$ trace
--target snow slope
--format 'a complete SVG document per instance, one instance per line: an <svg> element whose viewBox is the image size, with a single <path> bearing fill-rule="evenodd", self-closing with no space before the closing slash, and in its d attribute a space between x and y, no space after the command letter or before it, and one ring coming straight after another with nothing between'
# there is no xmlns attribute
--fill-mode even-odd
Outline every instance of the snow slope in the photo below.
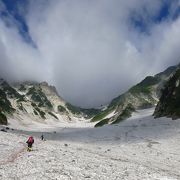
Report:
<svg viewBox="0 0 180 180"><path fill-rule="evenodd" d="M40 179L44 180L48 179L69 180L82 180L86 179L97 180L121 180L125 179L132 180L176 180L180 179L180 120L173 121L167 118L155 119L151 116L153 109L135 112L132 117L118 125L110 126L106 126L99 128L92 128L92 123L87 123L86 127L80 123L74 127L49 127L48 132L43 133L47 141L40 141L39 138L42 132L31 132L19 130L9 131L8 133L0 132L0 179L4 180L8 179L27 180ZM35 135L35 144L32 152L27 152L23 142L25 142L29 134ZM46 128L40 130L45 132Z"/></svg>

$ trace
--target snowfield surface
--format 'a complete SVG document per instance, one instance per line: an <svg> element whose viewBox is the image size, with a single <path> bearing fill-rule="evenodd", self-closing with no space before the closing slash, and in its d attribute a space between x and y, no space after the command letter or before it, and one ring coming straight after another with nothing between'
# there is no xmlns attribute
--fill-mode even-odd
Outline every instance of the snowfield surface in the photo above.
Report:
<svg viewBox="0 0 180 180"><path fill-rule="evenodd" d="M166 118L155 119L151 116L153 109L135 112L132 117L125 121L117 125L101 127L102 128L93 128L91 123L81 126L82 123L78 123L79 127L78 126L64 127L49 127L48 132L43 132L47 141L41 141L39 138L42 132L16 130L7 130L8 132L0 132L0 179L5 180L56 180L87 180L136 180L180 180L180 120L173 121ZM32 152L26 152L25 142L31 133L35 138L35 143ZM46 126L44 130L47 131Z"/></svg>

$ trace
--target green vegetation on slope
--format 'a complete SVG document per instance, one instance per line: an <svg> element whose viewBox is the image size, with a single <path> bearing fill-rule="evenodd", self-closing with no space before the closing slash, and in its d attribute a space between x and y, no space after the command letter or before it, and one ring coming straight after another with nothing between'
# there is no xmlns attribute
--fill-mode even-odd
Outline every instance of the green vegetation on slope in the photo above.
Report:
<svg viewBox="0 0 180 180"><path fill-rule="evenodd" d="M178 66L173 66L158 74L154 76L149 76L147 77L139 83L131 88L125 93L119 96L112 100L107 109L101 112L95 116L92 120L93 122L101 120L114 110L118 113L120 114L118 118L114 117L114 118L115 119L111 118L111 122L113 120L115 121L112 123L117 123L131 116L131 112L133 112L133 108L131 111L128 106L128 108L127 109L128 104L131 104L134 109L143 109L152 107L157 103L157 99L160 95L160 93L159 92L163 85L163 82L167 81L167 79L170 75L177 67ZM103 120L103 124L108 121Z"/></svg>
<svg viewBox="0 0 180 180"><path fill-rule="evenodd" d="M37 102L39 107L44 107L51 108L53 107L51 103L46 96L39 87L37 90L35 87L32 87L32 89L31 87L27 93L27 95L30 95L32 100L36 102Z"/></svg>
<svg viewBox="0 0 180 180"><path fill-rule="evenodd" d="M129 93L139 98L141 97L141 93L148 96L148 97L152 103L153 104L157 103L156 102L153 98L152 96L152 92L156 92L154 93L159 94L158 90L162 88L163 87L158 87L158 84L162 82L166 81L167 78L176 70L179 65L177 66L172 66L168 68L164 71L154 76L149 76L147 77L139 83L131 88L125 93L112 100L112 101L108 107L109 108L115 107L125 103L129 98L126 95ZM157 85L157 88L153 88L155 89L151 88L154 86Z"/></svg>
<svg viewBox="0 0 180 180"><path fill-rule="evenodd" d="M100 112L101 113L99 113L94 117L93 118L91 121L91 122L95 122L100 120L104 118L114 110L111 108L109 108L105 110Z"/></svg>
<svg viewBox="0 0 180 180"><path fill-rule="evenodd" d="M152 86L158 84L160 81L161 80L157 77L147 76L149 77L147 77L142 81L138 84L132 87L129 91L130 93L134 94L138 94L143 93L149 95L147 94L151 94L152 90Z"/></svg>
<svg viewBox="0 0 180 180"><path fill-rule="evenodd" d="M48 114L50 114L52 116L56 119L58 119L58 117L51 112L48 112Z"/></svg>
<svg viewBox="0 0 180 180"><path fill-rule="evenodd" d="M22 84L21 83L19 90L20 91L26 91L26 89L24 85Z"/></svg>
<svg viewBox="0 0 180 180"><path fill-rule="evenodd" d="M110 119L108 118L106 119L104 119L97 123L94 127L100 127L104 125L108 124Z"/></svg>
<svg viewBox="0 0 180 180"><path fill-rule="evenodd" d="M35 115L38 115L38 113L35 109L33 110Z"/></svg>
<svg viewBox="0 0 180 180"><path fill-rule="evenodd" d="M81 113L80 108L77 107L70 104L71 103L66 103L66 107L71 111L71 113L79 115Z"/></svg>
<svg viewBox="0 0 180 180"><path fill-rule="evenodd" d="M10 102L7 98L5 93L3 93L5 92L0 89L0 110L4 112L10 113L14 111L14 109L12 107Z"/></svg>
<svg viewBox="0 0 180 180"><path fill-rule="evenodd" d="M132 113L136 110L135 109L131 104L128 104L128 105L116 119L116 120L112 122L112 124L116 124L119 123L124 120L130 117L131 117Z"/></svg>
<svg viewBox="0 0 180 180"><path fill-rule="evenodd" d="M0 124L3 125L7 125L7 118L4 113L3 114L0 110Z"/></svg>
<svg viewBox="0 0 180 180"><path fill-rule="evenodd" d="M112 100L112 101L108 107L109 108L117 108L115 107L125 103L125 102L130 99L128 97L130 94L137 97L137 95L141 96L141 93L148 96L151 96L152 88L152 86L157 84L158 82L159 84L160 79L159 77L155 77L149 76L147 77L142 81L128 90L127 92L119 96Z"/></svg>
<svg viewBox="0 0 180 180"><path fill-rule="evenodd" d="M81 112L84 112L82 113L86 114L87 118L90 118L94 116L100 112L100 111L101 110L92 108L90 109L86 109L80 108Z"/></svg>
<svg viewBox="0 0 180 180"><path fill-rule="evenodd" d="M20 104L19 102L18 107L21 111L23 111L27 112L25 108L23 106L21 102Z"/></svg>
<svg viewBox="0 0 180 180"><path fill-rule="evenodd" d="M40 116L44 119L46 118L45 115L46 113L43 111L38 107L37 106L35 103L31 102L31 104L34 108L35 109L34 112L36 116L38 112Z"/></svg>
<svg viewBox="0 0 180 180"><path fill-rule="evenodd" d="M20 95L15 89L11 87L8 83L4 81L1 85L2 91L6 92L6 95L10 98L16 98L18 102L23 101L25 101L24 96L25 95Z"/></svg>
<svg viewBox="0 0 180 180"><path fill-rule="evenodd" d="M63 106L59 105L58 107L58 111L63 113L67 112L66 108Z"/></svg>
<svg viewBox="0 0 180 180"><path fill-rule="evenodd" d="M115 124L119 123L124 120L130 117L131 117L132 113L136 110L135 109L131 104L128 104L126 107L118 117L112 122L113 119L109 118L104 119L98 122L95 126L96 127L100 127L104 125L108 124L112 123L110 124Z"/></svg>
<svg viewBox="0 0 180 180"><path fill-rule="evenodd" d="M164 116L171 117L174 119L179 118L180 116L180 69L178 69L175 73L169 80L166 84L164 88L163 90L162 88L162 96L161 96L158 104L156 108L154 113L155 117L160 117Z"/></svg>
<svg viewBox="0 0 180 180"><path fill-rule="evenodd" d="M18 103L23 101L26 102L25 97L24 95L21 95L18 99L17 101Z"/></svg>
<svg viewBox="0 0 180 180"><path fill-rule="evenodd" d="M96 109L91 108L93 109L85 109L71 105L70 103L66 103L66 107L71 111L71 113L78 115L82 114L87 116L86 117L86 118L90 118L100 112L100 110Z"/></svg>
<svg viewBox="0 0 180 180"><path fill-rule="evenodd" d="M124 103L126 99L125 97L125 93L117 97L112 100L108 107L108 109L114 109L120 104Z"/></svg>
<svg viewBox="0 0 180 180"><path fill-rule="evenodd" d="M156 102L156 100L152 97L151 92L152 94L152 86L158 83L159 82L159 78L148 76L150 77L147 77L142 81L138 84L129 89L130 90L125 93L112 100L112 101L106 110L103 111L96 115L91 121L93 122L98 121L104 118L114 110L121 112L119 118L114 121L116 123L121 121L121 120L129 117L128 113L130 108L128 104L131 104L132 107L142 109L152 107ZM137 104L137 100L138 102L138 107ZM144 95L146 98L143 97ZM120 109L118 108L121 107Z"/></svg>
<svg viewBox="0 0 180 180"><path fill-rule="evenodd" d="M45 115L46 113L41 110L37 107L35 107L35 109L40 115L43 119L46 119Z"/></svg>

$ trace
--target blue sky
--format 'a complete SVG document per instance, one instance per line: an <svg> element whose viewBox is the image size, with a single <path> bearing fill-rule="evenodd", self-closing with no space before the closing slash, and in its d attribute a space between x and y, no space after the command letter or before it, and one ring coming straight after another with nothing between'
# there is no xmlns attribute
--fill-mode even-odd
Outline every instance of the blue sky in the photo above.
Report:
<svg viewBox="0 0 180 180"><path fill-rule="evenodd" d="M75 1L61 0L0 0L0 76L12 81L22 81L26 80L41 81L46 81L56 86L59 93L62 97L73 104L88 107L93 107L99 105L108 103L113 98L128 90L128 88L142 80L146 76L158 73L169 66L179 63L180 59L180 40L179 36L180 32L180 0L128 0L124 1L116 0L79 0Z"/></svg>
<svg viewBox="0 0 180 180"><path fill-rule="evenodd" d="M161 6L158 11L154 14L149 16L145 13L149 12L147 10L148 7L143 7L143 14L139 14L139 12L132 12L132 14L130 16L130 21L133 25L135 29L139 30L140 32L148 34L153 26L153 25L162 23L164 21L171 21L175 20L179 17L180 13L180 8L178 5L179 1L177 0L164 0L161 2L163 2Z"/></svg>
<svg viewBox="0 0 180 180"><path fill-rule="evenodd" d="M2 0L6 8L6 10L0 12L2 19L4 18L4 22L5 21L7 17L12 18L13 21L18 22L13 24L18 30L23 39L28 43L35 47L35 45L31 38L30 33L29 35L29 30L28 26L26 22L25 15L26 15L25 13L28 6L28 0L14 0L12 3L12 0ZM10 25L7 23L6 21L7 25ZM9 17L10 16L12 17Z"/></svg>
<svg viewBox="0 0 180 180"><path fill-rule="evenodd" d="M178 5L179 1L177 0L162 0L162 5L159 10L156 14L148 17L149 18L144 18L146 11L148 7L144 6L143 9L143 13L145 14L140 14L136 11L131 13L130 16L130 22L134 27L136 29L143 33L147 33L148 34L151 29L151 26L153 26L153 24L157 24L167 20L174 20L178 18L180 14L180 8ZM19 7L26 10L29 4L28 5L28 0L14 0L12 4L12 0L2 0L2 1L5 5L7 9L7 12L1 12L1 16L8 16L8 14L12 15L12 16L19 24L17 27L21 35L27 43L31 43L32 45L34 44L29 33L29 29L24 16L26 16L19 9ZM171 11L172 6L176 7L172 10Z"/></svg>

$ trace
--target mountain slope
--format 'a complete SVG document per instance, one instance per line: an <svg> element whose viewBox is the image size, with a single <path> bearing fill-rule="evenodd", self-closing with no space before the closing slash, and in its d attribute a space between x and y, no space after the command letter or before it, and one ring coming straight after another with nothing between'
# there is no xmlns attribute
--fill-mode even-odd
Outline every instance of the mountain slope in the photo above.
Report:
<svg viewBox="0 0 180 180"><path fill-rule="evenodd" d="M85 109L74 106L67 102L62 99L58 94L55 87L49 85L45 82L40 83L34 82L28 82L9 84L5 81L1 79L0 82L0 124L7 124L9 120L15 121L19 123L24 126L32 124L32 122L48 124L48 123L67 122L74 122L88 118L92 118L92 122L97 122L96 127L101 126L105 124L113 124L118 123L131 116L132 112L138 109L143 109L153 107L156 105L161 95L161 90L169 78L179 65L170 67L164 71L154 76L149 76L139 83L131 88L125 93L119 96L113 100L107 107L102 110L92 109Z"/></svg>
<svg viewBox="0 0 180 180"><path fill-rule="evenodd" d="M1 78L0 80L0 88L1 86L0 91L0 124L8 125L7 124L7 119L6 114L12 114L15 110L12 106L10 101L9 101L8 97L16 97L18 100L18 97L21 97L17 95L19 94L14 93L15 91L9 87L7 83L5 83ZM5 92L6 90L6 94Z"/></svg>
<svg viewBox="0 0 180 180"><path fill-rule="evenodd" d="M107 108L93 118L92 121L100 121L102 120L104 122L98 122L97 126L107 124L111 124L118 123L123 120L131 116L132 112L136 110L137 109L143 109L147 108L154 107L157 103L161 94L161 89L162 89L169 78L179 65L177 66L172 66L167 69L164 71L154 76L149 76L139 83L131 88L125 93L119 96L113 100L112 101ZM113 116L109 118L106 118L111 112L115 112Z"/></svg>
<svg viewBox="0 0 180 180"><path fill-rule="evenodd" d="M0 85L0 124L7 124L7 118L10 122L14 122L24 126L28 126L29 124L36 123L42 123L46 124L49 123L68 122L80 120L94 116L95 113L99 112L99 110L91 109L84 109L76 107L66 102L61 98L57 92L55 87L49 85L45 82L40 83L34 82L28 82L9 84L1 78Z"/></svg>
<svg viewBox="0 0 180 180"><path fill-rule="evenodd" d="M174 119L179 118L180 116L180 69L177 69L177 70L174 74L169 80L166 84L164 88L163 90L162 88L162 94L159 101L158 105L156 107L154 114L155 118L164 116L171 117Z"/></svg>

